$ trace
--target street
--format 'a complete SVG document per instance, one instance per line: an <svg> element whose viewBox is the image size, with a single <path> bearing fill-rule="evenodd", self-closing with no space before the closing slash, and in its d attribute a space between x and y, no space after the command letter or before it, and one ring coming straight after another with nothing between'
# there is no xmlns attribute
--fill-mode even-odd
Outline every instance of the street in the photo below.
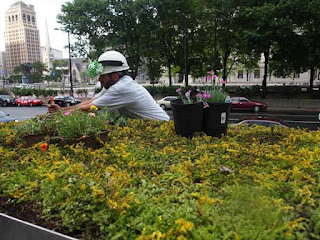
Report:
<svg viewBox="0 0 320 240"><path fill-rule="evenodd" d="M319 113L315 111L314 112L300 111L291 111L285 110L281 111L277 111L267 110L269 111L259 113L247 112L234 112L230 113L229 119L229 123L233 123L237 122L246 117L253 116L267 116L277 118L282 120L286 122L289 126L294 127L307 128L311 130L317 130L320 126ZM12 117L20 121L34 117L38 115L42 115L47 113L47 105L39 106L31 107L27 106L21 107L0 107L0 111L2 111L8 114ZM172 120L173 119L172 110L166 110Z"/></svg>
<svg viewBox="0 0 320 240"><path fill-rule="evenodd" d="M37 106L31 107L27 106L17 107L0 107L0 111L2 111L7 114L10 114L10 117L16 118L18 121L22 121L36 116L38 115L42 115L46 113L47 113L48 109L46 105L42 105L44 106Z"/></svg>

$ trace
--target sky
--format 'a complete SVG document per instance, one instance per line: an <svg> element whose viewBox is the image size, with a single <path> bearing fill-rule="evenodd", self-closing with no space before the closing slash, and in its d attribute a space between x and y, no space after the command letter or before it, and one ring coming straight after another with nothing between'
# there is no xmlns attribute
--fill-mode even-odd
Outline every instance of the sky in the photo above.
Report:
<svg viewBox="0 0 320 240"><path fill-rule="evenodd" d="M33 5L36 13L37 21L37 26L39 31L40 37L40 45L44 46L46 42L45 40L46 26L45 21L47 20L48 29L49 33L50 46L63 52L63 57L66 58L68 57L68 49L65 49L64 46L68 45L68 38L67 33L61 32L63 31L54 30L54 28L61 28L61 25L57 23L56 17L61 11L61 6L66 2L70 2L67 0L23 0L24 3L28 5ZM5 24L5 13L9 8L13 4L19 0L1 0L0 17L0 51L5 51L5 42L4 38Z"/></svg>

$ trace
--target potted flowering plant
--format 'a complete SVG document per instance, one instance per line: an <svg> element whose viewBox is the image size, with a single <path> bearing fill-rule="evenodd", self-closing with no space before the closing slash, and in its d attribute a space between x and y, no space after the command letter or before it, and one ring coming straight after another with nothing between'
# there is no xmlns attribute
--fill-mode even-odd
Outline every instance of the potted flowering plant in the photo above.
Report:
<svg viewBox="0 0 320 240"><path fill-rule="evenodd" d="M184 91L180 88L176 90L180 97L180 99L171 102L173 113L176 132L183 136L191 136L195 132L204 131L208 136L221 137L223 133L226 136L228 120L231 106L228 102L229 98L227 93L216 87L212 86L210 87L206 87L204 91L198 88L194 90L189 89Z"/></svg>
<svg viewBox="0 0 320 240"><path fill-rule="evenodd" d="M180 95L180 99L175 100L171 102L173 113L175 129L176 133L182 136L190 137L196 132L201 132L203 129L203 102L196 93L193 89L184 90L180 88L175 91Z"/></svg>
<svg viewBox="0 0 320 240"><path fill-rule="evenodd" d="M214 86L207 87L204 91L209 95L206 99L207 106L204 110L203 123L203 130L207 135L215 137L220 137L227 134L227 129L229 116L231 107L230 98L226 92L219 88Z"/></svg>

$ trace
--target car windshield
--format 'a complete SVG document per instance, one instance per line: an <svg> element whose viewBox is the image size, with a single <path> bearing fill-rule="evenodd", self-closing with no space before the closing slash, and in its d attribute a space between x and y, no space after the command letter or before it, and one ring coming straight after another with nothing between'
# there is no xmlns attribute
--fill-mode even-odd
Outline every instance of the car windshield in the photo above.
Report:
<svg viewBox="0 0 320 240"><path fill-rule="evenodd" d="M36 97L28 97L28 99L32 100L36 100Z"/></svg>
<svg viewBox="0 0 320 240"><path fill-rule="evenodd" d="M9 99L11 97L8 95L0 95L0 98L5 99Z"/></svg>
<svg viewBox="0 0 320 240"><path fill-rule="evenodd" d="M5 117L6 117L6 114L4 112L0 111L0 118Z"/></svg>

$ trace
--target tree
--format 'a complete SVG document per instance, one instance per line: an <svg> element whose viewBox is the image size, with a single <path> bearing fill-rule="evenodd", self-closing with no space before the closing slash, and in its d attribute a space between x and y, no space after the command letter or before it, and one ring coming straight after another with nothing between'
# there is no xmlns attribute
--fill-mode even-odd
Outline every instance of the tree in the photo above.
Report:
<svg viewBox="0 0 320 240"><path fill-rule="evenodd" d="M237 16L237 21L239 29L239 36L249 52L253 51L258 54L263 53L264 59L264 74L262 84L262 97L266 97L267 91L266 87L270 57L272 54L273 49L276 43L281 40L282 36L288 35L291 31L290 19L288 19L282 8L281 1L256 1L252 0L250 1L246 1L245 4L240 6Z"/></svg>
<svg viewBox="0 0 320 240"><path fill-rule="evenodd" d="M111 7L111 1L101 0L74 0L74 1L65 3L61 9L61 14L57 15L58 22L64 26L64 30L70 32L78 37L77 46L82 46L76 50L80 51L80 55L92 59L98 58L99 55L104 52L105 48L110 45L108 40L107 35L112 29L110 29L110 21L113 14Z"/></svg>
<svg viewBox="0 0 320 240"><path fill-rule="evenodd" d="M44 63L40 62L41 61L37 61L32 63L32 68L31 77L34 83L35 82L42 82L42 78L43 72L48 71L45 66Z"/></svg>

